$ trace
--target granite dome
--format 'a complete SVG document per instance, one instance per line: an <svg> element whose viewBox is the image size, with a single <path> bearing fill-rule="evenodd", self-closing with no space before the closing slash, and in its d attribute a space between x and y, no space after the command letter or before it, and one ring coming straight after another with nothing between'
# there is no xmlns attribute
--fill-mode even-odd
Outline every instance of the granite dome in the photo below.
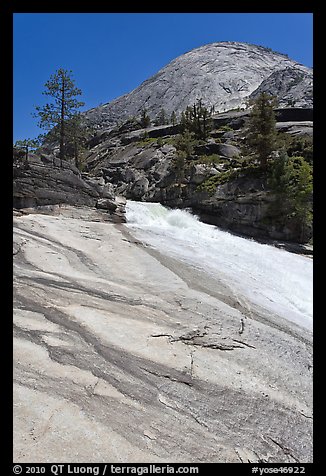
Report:
<svg viewBox="0 0 326 476"><path fill-rule="evenodd" d="M264 47L240 42L219 42L202 46L192 50L176 58L131 92L108 103L89 110L85 113L87 118L101 129L112 126L133 116L138 116L145 107L153 120L163 107L169 116L173 110L178 115L189 105L193 104L197 99L201 98L206 106L213 106L216 113L244 106L247 98L261 89L269 90L279 98L281 107L312 107L312 88L313 74L312 69L294 61L287 56Z"/></svg>

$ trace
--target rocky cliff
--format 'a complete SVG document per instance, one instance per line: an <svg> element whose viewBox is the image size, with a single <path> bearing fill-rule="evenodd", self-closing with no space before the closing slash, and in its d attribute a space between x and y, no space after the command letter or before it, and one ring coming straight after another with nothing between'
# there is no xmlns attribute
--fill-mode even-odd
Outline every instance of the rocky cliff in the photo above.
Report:
<svg viewBox="0 0 326 476"><path fill-rule="evenodd" d="M207 140L194 148L193 153L183 164L182 178L178 169L175 141L179 131L178 126L160 126L124 132L117 128L109 132L99 133L99 138L89 150L86 160L86 170L105 182L113 185L117 194L124 196L128 199L157 202L173 207L191 207L204 221L230 230L234 232L261 239L282 240L305 243L312 237L312 229L308 226L303 234L300 223L289 215L287 207L283 204L276 204L277 198L268 185L267 176L257 176L257 170L248 168L246 159L242 154L243 126L248 116L248 112L222 113L214 119L214 126ZM292 145L292 150L306 145L308 152L312 145L312 121L301 119L311 119L311 109L288 108L276 110L277 129L286 136ZM306 153L303 149L299 154Z"/></svg>
<svg viewBox="0 0 326 476"><path fill-rule="evenodd" d="M63 161L63 167L60 167L60 161L53 156L30 154L28 160L28 167L20 161L14 161L13 176L13 207L18 209L46 207L54 205L68 204L75 206L82 206L95 207L106 211L108 220L121 223L125 221L124 212L125 199L115 196L112 185L106 184L103 180L90 177L86 174L82 176L78 169L66 161Z"/></svg>
<svg viewBox="0 0 326 476"><path fill-rule="evenodd" d="M285 107L290 106L303 107L312 106L313 102L313 78L312 71L302 69L295 66L288 66L286 68L274 71L268 78L263 81L260 85L249 97L253 98L257 97L260 93L265 92L278 98L280 106Z"/></svg>
<svg viewBox="0 0 326 476"><path fill-rule="evenodd" d="M246 43L232 42L220 42L206 45L190 51L178 57L130 93L120 97L108 103L90 110L86 114L86 118L100 129L104 129L133 116L138 116L145 107L153 120L163 107L169 117L173 110L178 115L189 105L193 104L197 99L201 98L207 107L213 107L216 113L244 106L247 99L261 90L267 90L280 98L281 107L289 106L312 107L312 86L313 74L311 69L296 62L284 55L263 47Z"/></svg>

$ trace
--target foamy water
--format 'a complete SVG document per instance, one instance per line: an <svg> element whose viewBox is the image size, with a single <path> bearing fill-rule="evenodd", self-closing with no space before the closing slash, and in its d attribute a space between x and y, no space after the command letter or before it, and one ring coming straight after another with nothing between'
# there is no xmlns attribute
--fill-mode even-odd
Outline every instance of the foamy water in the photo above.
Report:
<svg viewBox="0 0 326 476"><path fill-rule="evenodd" d="M157 249L162 253L187 263L217 277L232 289L235 294L258 304L271 311L308 329L312 329L313 307L312 299L313 287L313 262L311 258L295 254L264 244L230 234L213 226L202 223L197 217L184 210L171 210L157 203L149 203L128 201L126 207L127 225L137 238Z"/></svg>

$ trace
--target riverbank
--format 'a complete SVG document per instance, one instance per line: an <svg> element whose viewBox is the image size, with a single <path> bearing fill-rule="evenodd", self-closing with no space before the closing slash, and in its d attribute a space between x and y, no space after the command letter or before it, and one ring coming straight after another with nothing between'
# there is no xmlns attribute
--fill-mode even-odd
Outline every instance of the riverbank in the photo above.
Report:
<svg viewBox="0 0 326 476"><path fill-rule="evenodd" d="M52 215L29 214L14 218L14 370L14 462L245 462L249 461L290 462L312 462L312 337L309 331L249 305L240 295L235 296L217 277L213 277L141 244L125 226L105 222L105 213L94 210L65 206L53 210Z"/></svg>

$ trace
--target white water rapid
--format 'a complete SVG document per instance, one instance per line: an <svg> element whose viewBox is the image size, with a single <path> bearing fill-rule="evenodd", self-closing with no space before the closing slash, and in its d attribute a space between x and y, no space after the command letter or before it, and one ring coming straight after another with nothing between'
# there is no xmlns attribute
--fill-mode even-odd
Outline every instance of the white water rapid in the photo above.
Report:
<svg viewBox="0 0 326 476"><path fill-rule="evenodd" d="M217 277L236 293L244 298L265 308L282 317L308 329L312 329L313 306L312 302L313 286L313 262L311 258L291 253L266 244L261 244L249 239L236 236L212 226L203 223L188 211L168 209L160 204L128 201L126 208L127 225L138 239L164 254L187 263Z"/></svg>

